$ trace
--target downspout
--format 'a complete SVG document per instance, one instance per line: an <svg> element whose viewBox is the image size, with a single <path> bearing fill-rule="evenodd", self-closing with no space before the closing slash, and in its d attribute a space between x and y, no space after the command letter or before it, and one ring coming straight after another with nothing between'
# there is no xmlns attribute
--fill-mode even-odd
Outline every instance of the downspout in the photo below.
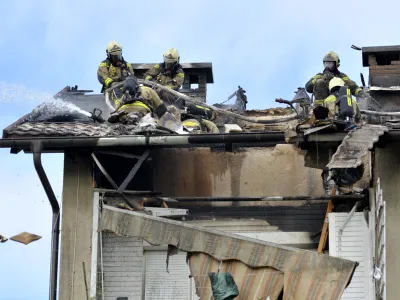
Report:
<svg viewBox="0 0 400 300"><path fill-rule="evenodd" d="M56 300L57 294L58 258L59 241L60 225L60 208L57 200L46 174L42 164L41 158L41 154L43 149L43 144L40 141L36 142L32 142L31 148L33 153L33 158L34 164L36 171L44 189L49 200L50 204L52 208L52 226L51 249L51 256L50 279L49 296L49 300Z"/></svg>

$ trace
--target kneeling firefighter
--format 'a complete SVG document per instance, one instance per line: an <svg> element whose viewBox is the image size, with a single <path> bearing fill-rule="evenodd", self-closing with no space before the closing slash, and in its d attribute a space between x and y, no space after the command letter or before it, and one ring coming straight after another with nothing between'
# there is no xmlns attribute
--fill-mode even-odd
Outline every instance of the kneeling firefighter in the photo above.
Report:
<svg viewBox="0 0 400 300"><path fill-rule="evenodd" d="M359 122L361 117L360 111L357 103L352 97L351 91L349 87L345 85L345 83L342 79L338 77L333 77L329 82L329 90L330 94L324 101L324 105L329 111L328 117L334 119L354 123L354 122Z"/></svg>
<svg viewBox="0 0 400 300"><path fill-rule="evenodd" d="M167 108L163 102L152 88L144 86L139 86L136 77L131 75L126 80L122 88L123 97L117 98L113 98L116 110L113 112L108 120L109 123L121 122L125 124L136 124L144 116L149 113L154 113L159 119L167 113Z"/></svg>
<svg viewBox="0 0 400 300"><path fill-rule="evenodd" d="M220 133L218 127L210 120L214 119L214 115L213 111L209 108L189 103L187 105L184 99L179 99L175 102L175 106L181 110L181 120L183 124L190 132L195 133L203 133L201 132L210 133Z"/></svg>

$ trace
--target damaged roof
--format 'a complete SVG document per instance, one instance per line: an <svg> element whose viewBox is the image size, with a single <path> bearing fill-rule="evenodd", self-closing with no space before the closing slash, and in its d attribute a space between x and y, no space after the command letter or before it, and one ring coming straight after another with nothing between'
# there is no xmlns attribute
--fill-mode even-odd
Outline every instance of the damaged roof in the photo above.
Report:
<svg viewBox="0 0 400 300"><path fill-rule="evenodd" d="M142 238L152 245L169 245L169 249L178 249L190 253L203 253L221 262L233 261L244 264L251 268L263 268L278 275L281 279L272 281L264 280L262 290L278 289L277 294L283 289L284 299L306 299L304 295L320 295L317 299L339 299L352 278L354 271L358 263L348 260L318 253L279 245L229 233L157 217L150 216L140 213L123 210L104 205L99 225L99 231L111 231L120 236L132 236ZM192 272L195 279L202 275L198 272ZM209 294L205 295L202 291L201 298L209 299ZM190 260L190 268L195 266ZM245 295L244 290L241 295Z"/></svg>
<svg viewBox="0 0 400 300"><path fill-rule="evenodd" d="M374 145L385 132L388 132L389 129L385 126L377 125L365 124L360 128L358 128L348 133L348 134L343 140L343 141L337 149L330 162L327 167L331 169L336 169L356 168L362 164L362 158L372 149Z"/></svg>
<svg viewBox="0 0 400 300"><path fill-rule="evenodd" d="M92 112L96 109L101 110L103 119L107 119L111 112L110 108L106 103L103 94L85 94L92 91L80 91L75 88L66 87L54 96L55 101L45 102L40 105L30 113L24 116L3 130L3 138L38 137L115 137L123 135L135 135L141 132L135 125L113 124L107 122L101 123L95 123L93 119L86 115L81 113L68 111L68 105L72 105L88 113ZM289 122L278 123L274 124L263 124L253 123L240 120L237 122L244 132L262 132L279 131L283 132ZM292 110L288 108L270 108L272 109L246 111L245 116L254 117L267 120L279 116L283 116L293 114ZM230 123L232 117L228 119L220 115L215 122L222 132L225 123ZM63 109L67 107L67 112Z"/></svg>

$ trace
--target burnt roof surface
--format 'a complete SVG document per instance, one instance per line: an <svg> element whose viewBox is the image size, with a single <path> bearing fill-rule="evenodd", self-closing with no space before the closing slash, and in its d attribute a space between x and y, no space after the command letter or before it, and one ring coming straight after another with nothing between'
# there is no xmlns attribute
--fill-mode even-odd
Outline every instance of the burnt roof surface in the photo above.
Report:
<svg viewBox="0 0 400 300"><path fill-rule="evenodd" d="M107 137L125 135L132 135L137 134L136 126L132 125L128 125L104 123L64 122L59 122L55 123L49 122L26 122L14 127L5 129L3 133L4 138L15 137L64 137L68 136L75 137Z"/></svg>
<svg viewBox="0 0 400 300"><path fill-rule="evenodd" d="M30 113L24 116L3 130L3 138L34 137L106 137L125 135L135 135L144 130L136 130L134 125L112 124L107 122L103 123L96 123L87 115L97 109L102 110L102 116L106 121L113 110L107 105L103 94L85 94L92 91L81 91L76 88L66 87L54 96L54 98L41 104ZM259 132L282 131L286 123L281 123L268 125L246 122L240 122L243 132ZM256 111L247 111L246 115L263 119L290 114L294 113L290 109L280 108L272 108L272 109ZM219 118L216 122L221 128L228 121L223 118ZM85 111L86 115L75 110L70 110L70 106Z"/></svg>

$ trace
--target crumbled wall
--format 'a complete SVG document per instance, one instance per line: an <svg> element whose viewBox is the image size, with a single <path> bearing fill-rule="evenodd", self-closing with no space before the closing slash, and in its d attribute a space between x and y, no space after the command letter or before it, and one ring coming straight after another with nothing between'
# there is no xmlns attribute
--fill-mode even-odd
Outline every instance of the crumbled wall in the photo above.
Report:
<svg viewBox="0 0 400 300"><path fill-rule="evenodd" d="M216 152L209 149L165 149L156 151L153 155L154 163L154 190L160 192L165 196L291 196L308 195L313 196L324 195L321 174L321 170L304 167L304 156L305 152L292 145L282 144L274 147L258 148L249 148L235 152Z"/></svg>

